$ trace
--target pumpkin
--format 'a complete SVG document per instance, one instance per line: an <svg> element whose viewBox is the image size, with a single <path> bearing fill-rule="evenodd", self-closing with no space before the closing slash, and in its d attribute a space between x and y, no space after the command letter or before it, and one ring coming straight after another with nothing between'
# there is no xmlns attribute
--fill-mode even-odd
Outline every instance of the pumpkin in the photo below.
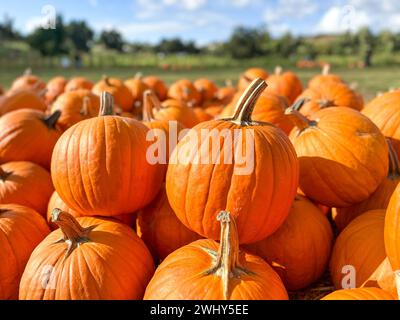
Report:
<svg viewBox="0 0 400 320"><path fill-rule="evenodd" d="M350 206L365 200L374 192L384 179L388 171L388 147L384 137L376 126L367 118L358 112L349 108L341 107L332 107L316 112L309 120L294 108L287 109L286 113L296 126L291 132L290 137L299 158L300 166L300 188L309 198L318 203L331 207L343 207Z"/></svg>
<svg viewBox="0 0 400 320"><path fill-rule="evenodd" d="M207 114L208 114L214 118L220 115L220 114L224 108L224 106L221 102L217 100L212 100L214 101L211 101L204 103L202 107ZM196 109L195 107L194 109Z"/></svg>
<svg viewBox="0 0 400 320"><path fill-rule="evenodd" d="M139 212L137 222L137 233L146 244L152 253L154 258L161 261L174 251L196 240L200 239L199 235L188 229L179 221L169 204L164 185L155 200L149 205Z"/></svg>
<svg viewBox="0 0 400 320"><path fill-rule="evenodd" d="M5 92L3 87L1 85L0 87L0 96L4 94Z"/></svg>
<svg viewBox="0 0 400 320"><path fill-rule="evenodd" d="M36 163L47 169L49 168L53 149L61 133L56 127L57 122L61 114L60 111L55 111L52 115L48 116L44 113L40 111L27 109L21 109L7 114L0 118L0 163L4 163L12 161L28 161Z"/></svg>
<svg viewBox="0 0 400 320"><path fill-rule="evenodd" d="M10 204L0 205L0 275L0 299L3 300L13 299L14 300L18 298L19 285L22 274L30 256L37 245L47 236L50 231L44 219L34 210L23 206Z"/></svg>
<svg viewBox="0 0 400 320"><path fill-rule="evenodd" d="M171 85L168 91L168 97L171 99L180 101L191 106L197 106L201 104L201 95L194 85L190 80L185 79L181 79Z"/></svg>
<svg viewBox="0 0 400 320"><path fill-rule="evenodd" d="M399 241L400 233L400 221L399 217L400 197L400 185L398 185L395 190L390 200L386 213L384 236L385 247L387 255L393 270L397 272L400 268L400 239ZM400 291L400 282L398 288Z"/></svg>
<svg viewBox="0 0 400 320"><path fill-rule="evenodd" d="M137 75L136 77L129 79L124 82L125 86L129 89L133 98L134 113L141 113L143 100L144 93L145 91L150 89L151 88L147 85L145 83L142 79L140 75Z"/></svg>
<svg viewBox="0 0 400 320"><path fill-rule="evenodd" d="M21 76L14 80L14 81L11 86L10 91L11 92L22 90L32 90L36 92L40 92L44 89L46 88L46 83L38 77L32 74L30 69L27 69L22 76Z"/></svg>
<svg viewBox="0 0 400 320"><path fill-rule="evenodd" d="M396 300L394 296L390 293L378 288L364 288L344 289L335 291L322 298L322 300Z"/></svg>
<svg viewBox="0 0 400 320"><path fill-rule="evenodd" d="M21 109L32 109L42 111L46 111L47 107L44 97L44 92L37 93L36 91L30 90L19 90L17 91L11 92L4 96L0 97L0 116L1 116L7 113Z"/></svg>
<svg viewBox="0 0 400 320"><path fill-rule="evenodd" d="M54 190L50 174L40 166L30 162L22 162L9 162L0 166L0 204L6 204L13 203L29 207L35 210L45 217L48 202Z"/></svg>
<svg viewBox="0 0 400 320"><path fill-rule="evenodd" d="M59 76L50 80L47 84L46 88L47 90L45 94L45 100L48 105L50 105L63 93L68 82L64 77Z"/></svg>
<svg viewBox="0 0 400 320"><path fill-rule="evenodd" d="M61 228L54 231L43 240L32 253L21 279L19 300L133 300L142 298L146 287L154 271L153 260L148 250L140 238L126 225L103 219L85 217L76 219L71 215L58 209L54 209L51 221Z"/></svg>
<svg viewBox="0 0 400 320"><path fill-rule="evenodd" d="M214 119L214 117L210 114L202 107L196 107L192 108L194 113L195 113L197 119L197 123L199 123L207 121Z"/></svg>
<svg viewBox="0 0 400 320"><path fill-rule="evenodd" d="M260 258L239 249L238 231L233 217L227 212L221 212L218 216L221 226L221 233L220 244L212 240L199 240L177 250L168 256L157 269L146 290L144 300L288 300L287 293L278 275L267 263Z"/></svg>
<svg viewBox="0 0 400 320"><path fill-rule="evenodd" d="M338 75L330 73L330 66L329 64L325 64L322 69L322 70L321 74L314 77L308 82L308 87L311 88L315 88L324 85L324 86L333 85L337 83L341 83L344 84L344 81Z"/></svg>
<svg viewBox="0 0 400 320"><path fill-rule="evenodd" d="M328 220L323 214L320 209L307 199L301 196L296 196L288 217L280 228L273 234L265 239L253 244L247 245L245 248L256 255L261 257L274 267L275 271L280 275L287 289L292 291L304 288L311 284L320 278L324 272L328 264L332 245L333 233Z"/></svg>
<svg viewBox="0 0 400 320"><path fill-rule="evenodd" d="M361 112L373 121L385 136L391 138L398 156L400 158L400 126L398 125L400 122L400 90L385 93L369 102Z"/></svg>
<svg viewBox="0 0 400 320"><path fill-rule="evenodd" d="M385 210L371 210L354 219L339 235L335 243L332 254L329 268L334 286L339 289L343 288L342 281L346 281L346 275L343 271L344 266L352 266L354 269L355 283L356 287L360 287L375 271L386 257L384 242L384 234Z"/></svg>
<svg viewBox="0 0 400 320"><path fill-rule="evenodd" d="M266 80L269 76L268 72L265 70L261 68L249 68L241 75L239 79L238 86L239 91L243 91L247 89L248 87L255 79L260 78L264 80Z"/></svg>
<svg viewBox="0 0 400 320"><path fill-rule="evenodd" d="M139 121L114 115L112 94L103 92L101 101L100 116L82 121L70 128L61 136L54 149L51 168L52 179L56 190L68 207L85 215L112 216L131 213L149 204L158 193L163 179L163 171L160 164L150 164L146 157L147 150L150 145L146 138L149 129Z"/></svg>
<svg viewBox="0 0 400 320"><path fill-rule="evenodd" d="M54 103L51 109L52 113L58 110L62 113L57 123L57 125L63 132L75 124L83 120L91 118L98 115L99 111L100 104L100 100L98 96L92 93L89 90L81 89L80 90L70 91L62 94L58 98Z"/></svg>
<svg viewBox="0 0 400 320"><path fill-rule="evenodd" d="M230 103L237 92L237 89L233 86L231 81L227 81L225 87L223 87L219 88L217 93L216 96L217 100L221 102L222 104L226 104Z"/></svg>
<svg viewBox="0 0 400 320"><path fill-rule="evenodd" d="M56 191L54 191L48 203L47 212L47 221L52 230L58 229L58 226L52 222L52 212L55 207L70 214L76 218L85 216L71 209L65 204ZM126 214L122 215L113 217L117 220L122 222L132 227L136 226L136 214Z"/></svg>
<svg viewBox="0 0 400 320"><path fill-rule="evenodd" d="M148 76L143 78L143 82L154 92L161 101L163 101L167 99L168 92L168 88L164 81L159 78L155 76Z"/></svg>
<svg viewBox="0 0 400 320"><path fill-rule="evenodd" d="M298 96L303 92L303 86L301 81L295 73L288 71L284 73L281 66L277 66L274 74L269 76L267 81L268 85L266 92L271 92L284 97L288 100L289 104L293 104Z"/></svg>
<svg viewBox="0 0 400 320"><path fill-rule="evenodd" d="M389 203L391 197L398 184L400 183L400 168L398 158L395 152L391 141L387 139L389 150L389 171L387 177L382 182L371 196L365 200L349 207L341 208L333 208L332 214L336 225L339 230L343 230L354 218L367 211L377 209L386 209Z"/></svg>
<svg viewBox="0 0 400 320"><path fill-rule="evenodd" d="M84 89L87 90L92 90L94 83L86 78L84 77L73 77L75 78L71 78L66 85L65 90L65 92Z"/></svg>
<svg viewBox="0 0 400 320"><path fill-rule="evenodd" d="M214 120L202 123L194 127L178 144L174 150L168 167L166 183L168 198L172 208L184 225L202 236L216 240L220 232L219 226L215 219L217 213L225 208L230 211L237 221L241 243L249 243L261 240L276 231L286 218L295 195L298 182L298 164L295 152L288 138L282 131L271 124L253 121L251 115L257 99L267 84L261 79L256 79L244 94L233 117L225 120ZM251 152L247 152L240 166L238 159L232 161L232 153L237 154L242 147L251 148ZM201 161L181 161L181 154L189 154L193 158L202 157ZM235 134L237 139L230 158L225 151L233 148L229 142ZM219 143L218 150L224 150L216 154L213 145L216 137ZM201 141L201 149L196 145ZM238 131L242 134L238 139Z"/></svg>
<svg viewBox="0 0 400 320"><path fill-rule="evenodd" d="M183 125L186 128L191 128L195 126L199 121L197 116L193 108L187 106L182 102L177 100L167 99L161 103L160 107L155 107L155 110L153 109L155 119L161 121L176 121Z"/></svg>
<svg viewBox="0 0 400 320"><path fill-rule="evenodd" d="M212 81L208 79L204 78L202 78L195 81L194 84L195 87L200 94L201 96L201 100L203 104L208 101L210 101L216 98L218 92L218 88L216 84Z"/></svg>
<svg viewBox="0 0 400 320"><path fill-rule="evenodd" d="M103 92L107 92L113 95L116 104L124 111L131 111L134 106L134 99L131 92L127 86L120 80L115 78L111 78L104 76L102 80L94 85L92 92L100 96Z"/></svg>
<svg viewBox="0 0 400 320"><path fill-rule="evenodd" d="M306 101L299 111L307 117L311 117L314 113L322 109L325 109L329 107L345 107L357 110L362 110L363 106L357 94L351 89L347 85L339 83L327 85L322 85L318 87L308 88L300 95L298 99L301 100L305 99Z"/></svg>

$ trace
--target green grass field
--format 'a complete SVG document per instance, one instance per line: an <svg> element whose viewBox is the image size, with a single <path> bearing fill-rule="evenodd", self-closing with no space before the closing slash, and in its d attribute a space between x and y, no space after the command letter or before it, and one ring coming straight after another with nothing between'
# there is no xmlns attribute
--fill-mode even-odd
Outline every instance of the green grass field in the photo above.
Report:
<svg viewBox="0 0 400 320"><path fill-rule="evenodd" d="M236 82L240 74L245 68L235 67L216 67L184 69L173 71L166 71L159 68L143 67L125 67L117 68L89 68L77 69L45 68L35 68L33 72L46 80L58 75L62 75L68 78L79 75L83 75L94 81L99 79L105 74L125 79L134 76L138 71L145 75L158 75L168 83L171 83L177 79L186 78L193 80L202 77L206 77L212 79L222 86L227 79ZM335 69L334 72L340 75L349 83L357 83L357 90L361 92L367 100L372 98L379 92L383 92L393 88L400 88L400 67L377 67L366 69ZM23 68L4 69L0 71L0 85L7 89L16 77L23 73ZM319 69L303 70L291 69L297 73L305 84L314 75L319 73Z"/></svg>

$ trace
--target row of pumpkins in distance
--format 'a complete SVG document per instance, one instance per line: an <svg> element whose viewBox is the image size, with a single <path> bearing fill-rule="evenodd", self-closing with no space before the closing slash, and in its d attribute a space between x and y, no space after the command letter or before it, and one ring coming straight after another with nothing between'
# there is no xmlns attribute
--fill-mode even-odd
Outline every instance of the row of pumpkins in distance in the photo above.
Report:
<svg viewBox="0 0 400 320"><path fill-rule="evenodd" d="M310 81L305 91L296 74L278 69L271 75L261 68L251 68L241 75L237 86L218 87L209 79L180 80L168 87L159 77L136 77L127 81L105 77L95 84L83 77L69 79L57 77L46 83L33 74L26 74L16 79L9 90L1 93L0 101L0 299L288 299L288 293L308 287L320 278L328 267L336 290L323 299L397 299L395 270L400 270L400 186L400 169L398 159L400 152L400 91L384 93L364 106L363 98L338 76L326 69ZM226 129L251 128L254 132L255 169L249 175L233 175L235 164L148 164L145 153L151 142L145 140L149 127L168 131L170 119L200 135L201 129ZM343 267L351 265L356 272L355 289L343 290Z"/></svg>

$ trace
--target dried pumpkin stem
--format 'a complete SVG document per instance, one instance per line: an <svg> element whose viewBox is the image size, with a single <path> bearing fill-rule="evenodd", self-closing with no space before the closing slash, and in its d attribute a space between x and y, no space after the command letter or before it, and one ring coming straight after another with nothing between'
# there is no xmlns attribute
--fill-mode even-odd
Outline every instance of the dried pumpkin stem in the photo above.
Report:
<svg viewBox="0 0 400 320"><path fill-rule="evenodd" d="M321 99L317 101L317 102L320 107L320 108L324 108L331 107L335 106L335 102L331 100L327 99Z"/></svg>
<svg viewBox="0 0 400 320"><path fill-rule="evenodd" d="M328 75L330 72L330 64L325 64L322 69L322 75Z"/></svg>
<svg viewBox="0 0 400 320"><path fill-rule="evenodd" d="M109 76L105 75L103 75L102 78L104 82L105 82L107 86L111 86L112 87L113 85L110 81L110 80Z"/></svg>
<svg viewBox="0 0 400 320"><path fill-rule="evenodd" d="M279 75L278 76L282 74L283 70L284 69L280 66L276 66L274 71L275 75Z"/></svg>
<svg viewBox="0 0 400 320"><path fill-rule="evenodd" d="M47 127L51 129L55 129L55 126L57 122L61 115L61 111L60 110L56 110L54 113L47 117L43 120Z"/></svg>
<svg viewBox="0 0 400 320"><path fill-rule="evenodd" d="M144 93L143 112L143 121L148 122L154 121L155 119L154 117L153 108L160 109L160 102L154 93L150 90L146 90Z"/></svg>
<svg viewBox="0 0 400 320"><path fill-rule="evenodd" d="M91 100L89 96L85 96L82 101L82 106L80 112L81 115L84 116L88 116L89 114L89 108L91 104Z"/></svg>
<svg viewBox="0 0 400 320"><path fill-rule="evenodd" d="M237 105L235 113L231 121L238 124L242 125L246 125L247 123L251 123L251 116L256 103L258 99L261 94L267 87L267 83L261 78L257 78L252 82L241 97Z"/></svg>
<svg viewBox="0 0 400 320"><path fill-rule="evenodd" d="M292 107L285 110L285 114L294 125L301 130L307 129L309 127L316 124L315 123L315 122L310 120L303 115L297 110Z"/></svg>
<svg viewBox="0 0 400 320"><path fill-rule="evenodd" d="M110 93L106 92L102 92L100 102L100 109L99 116L106 116L113 115L115 114L114 109L114 99L112 95Z"/></svg>
<svg viewBox="0 0 400 320"><path fill-rule="evenodd" d="M2 167L0 167L0 181L4 181L2 182L6 181L7 177L12 174L10 173L12 172L8 172L4 171Z"/></svg>
<svg viewBox="0 0 400 320"><path fill-rule="evenodd" d="M25 69L23 73L23 75L27 76L32 75L32 70L29 66L29 68Z"/></svg>
<svg viewBox="0 0 400 320"><path fill-rule="evenodd" d="M397 178L400 176L400 167L398 157L391 140L392 139L386 138L389 150L389 172L388 177L396 179Z"/></svg>

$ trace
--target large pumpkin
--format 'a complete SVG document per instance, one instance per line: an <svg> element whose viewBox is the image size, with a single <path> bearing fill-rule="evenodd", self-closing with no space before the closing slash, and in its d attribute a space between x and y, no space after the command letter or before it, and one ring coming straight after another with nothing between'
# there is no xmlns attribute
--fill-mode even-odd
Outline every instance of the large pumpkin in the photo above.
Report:
<svg viewBox="0 0 400 320"><path fill-rule="evenodd" d="M63 131L68 129L75 124L83 120L91 118L98 115L99 111L100 104L100 100L98 96L94 94L88 90L82 89L67 92L59 96L52 106L51 111L54 112L58 110L62 113L56 125Z"/></svg>
<svg viewBox="0 0 400 320"><path fill-rule="evenodd" d="M21 109L32 109L42 111L46 111L47 107L42 93L38 93L32 90L19 90L17 91L11 92L1 97L0 98L0 116L1 116L7 113Z"/></svg>
<svg viewBox="0 0 400 320"><path fill-rule="evenodd" d="M60 76L51 79L47 84L46 88L47 90L45 94L45 100L48 105L50 105L63 93L68 82L64 77Z"/></svg>
<svg viewBox="0 0 400 320"><path fill-rule="evenodd" d="M262 79L256 79L244 94L232 119L214 120L202 123L190 130L183 140L179 142L172 155L168 169L166 182L168 198L172 208L183 223L190 229L207 238L218 239L220 227L215 218L219 211L226 209L230 211L237 221L239 236L242 243L249 243L261 240L276 231L286 218L295 195L298 183L298 164L295 152L288 138L281 130L270 124L251 120L251 116L256 100L267 85ZM238 160L237 155L244 153L244 157ZM201 149L197 144L201 140ZM190 159L186 159L185 155L190 155ZM215 141L220 144L215 147Z"/></svg>
<svg viewBox="0 0 400 320"><path fill-rule="evenodd" d="M264 69L263 68L253 67L255 68L250 68L245 71L240 77L239 79L238 86L239 91L243 91L247 89L248 87L255 79L260 78L264 80L266 80L269 76L268 72Z"/></svg>
<svg viewBox="0 0 400 320"><path fill-rule="evenodd" d="M158 77L154 76L148 76L143 78L143 82L156 94L161 101L163 101L168 98L167 97L168 92L168 88L164 81L162 80Z"/></svg>
<svg viewBox="0 0 400 320"><path fill-rule="evenodd" d="M163 261L170 253L192 242L201 238L200 236L184 226L176 216L169 204L166 193L165 187L163 187L154 201L148 206L140 211L138 215L137 226L137 233L146 244L152 253L155 259Z"/></svg>
<svg viewBox="0 0 400 320"><path fill-rule="evenodd" d="M322 300L396 300L396 298L390 293L378 288L370 287L372 288L364 288L344 289L335 291L322 298Z"/></svg>
<svg viewBox="0 0 400 320"><path fill-rule="evenodd" d="M352 220L361 214L370 210L379 209L386 209L389 203L391 197L398 184L400 183L400 168L398 158L396 153L390 140L387 138L389 149L389 171L387 177L382 182L371 196L365 200L349 207L339 208L332 208L332 215L336 225L339 230L343 230Z"/></svg>
<svg viewBox="0 0 400 320"><path fill-rule="evenodd" d="M201 95L194 85L190 80L185 79L181 79L171 85L168 91L168 97L171 99L177 100L189 105L191 107L200 105L201 101Z"/></svg>
<svg viewBox="0 0 400 320"><path fill-rule="evenodd" d="M102 80L95 84L92 90L92 92L100 96L103 92L107 92L113 95L115 102L118 107L122 108L123 111L131 111L134 106L134 99L131 92L127 86L120 79L104 76Z"/></svg>
<svg viewBox="0 0 400 320"><path fill-rule="evenodd" d="M144 244L131 228L123 224L107 220L86 217L76 219L67 213L60 210L54 209L52 221L61 228L54 231L39 244L30 257L21 280L19 296L19 300L124 300L141 299L154 270L153 260L148 250Z"/></svg>
<svg viewBox="0 0 400 320"><path fill-rule="evenodd" d="M61 198L71 209L86 215L112 216L131 213L147 205L158 194L163 178L163 171L160 164L150 164L146 156L150 142L145 139L149 130L145 125L133 119L113 115L113 100L111 94L103 93L101 103L100 116L80 122L69 129L61 136L54 149L51 170L54 185Z"/></svg>
<svg viewBox="0 0 400 320"><path fill-rule="evenodd" d="M48 202L54 190L50 174L40 166L30 162L10 162L0 166L0 204L7 204L12 203L26 206L35 210L45 217Z"/></svg>
<svg viewBox="0 0 400 320"><path fill-rule="evenodd" d="M275 70L274 74L269 76L267 81L268 85L267 92L271 92L287 98L289 104L293 104L297 97L301 94L303 90L303 86L301 80L297 76L297 75L290 71L283 72L282 68L278 66Z"/></svg>
<svg viewBox="0 0 400 320"><path fill-rule="evenodd" d="M70 79L67 84L65 88L65 92L84 89L85 90L92 90L94 83L86 78L84 77L75 77L71 79Z"/></svg>
<svg viewBox="0 0 400 320"><path fill-rule="evenodd" d="M30 256L35 247L47 236L50 231L44 219L36 212L32 209L23 206L10 204L0 205L0 296L0 300L13 299L18 299L18 290L21 277Z"/></svg>
<svg viewBox="0 0 400 320"><path fill-rule="evenodd" d="M53 149L62 132L55 127L62 112L58 111L49 116L40 111L27 109L22 109L7 114L0 118L0 163L4 163L12 161L28 161L36 163L46 168L49 168Z"/></svg>
<svg viewBox="0 0 400 320"><path fill-rule="evenodd" d="M239 250L239 244L238 233L234 218L230 216L228 212L221 212L218 216L221 226L221 235L220 244L212 240L199 240L175 251L164 260L157 269L146 290L144 300L288 300L287 293L278 275L268 264L258 257Z"/></svg>
<svg viewBox="0 0 400 320"><path fill-rule="evenodd" d="M289 108L286 112L296 126L290 134L290 138L297 152L300 164L300 188L307 196L318 203L331 207L343 207L352 205L365 200L373 193L384 179L388 171L388 147L384 137L376 126L367 118L358 112L349 108L339 107L332 107L320 111L314 114L309 120L293 108Z"/></svg>
<svg viewBox="0 0 400 320"><path fill-rule="evenodd" d="M355 276L355 283L356 287L360 287L375 271L386 257L384 242L384 232L385 210L372 210L361 215L352 221L339 235L335 243L332 254L330 264L330 272L334 286L338 289L343 289L343 281L347 284L346 272L349 272L347 276ZM355 270L347 271L345 266L352 266ZM350 273L354 271L354 274Z"/></svg>
<svg viewBox="0 0 400 320"><path fill-rule="evenodd" d="M253 244L247 245L245 248L264 259L271 265L281 277L285 285L288 290L298 290L306 287L319 279L326 269L330 257L333 235L332 230L328 220L323 214L320 209L307 199L301 196L296 196L288 217L283 224L275 233L263 240Z"/></svg>
<svg viewBox="0 0 400 320"><path fill-rule="evenodd" d="M386 213L385 226L384 235L386 252L389 259L391 265L394 271L400 271L400 213L400 185L398 185L395 190L390 200ZM399 284L399 291L400 289L400 282Z"/></svg>

